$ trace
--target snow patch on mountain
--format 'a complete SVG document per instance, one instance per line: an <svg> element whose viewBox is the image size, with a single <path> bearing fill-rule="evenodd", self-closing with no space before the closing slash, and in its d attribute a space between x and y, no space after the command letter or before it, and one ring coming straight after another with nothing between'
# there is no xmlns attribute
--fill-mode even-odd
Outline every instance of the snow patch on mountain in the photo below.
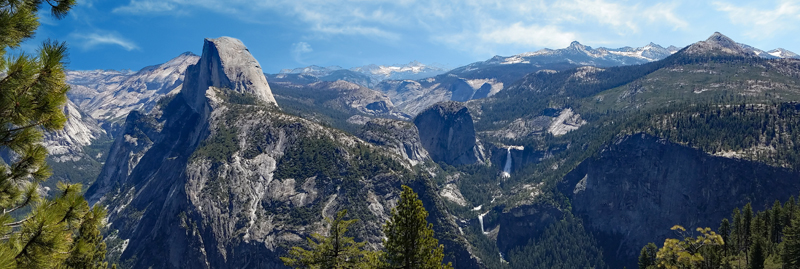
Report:
<svg viewBox="0 0 800 269"><path fill-rule="evenodd" d="M471 64L462 70L466 72L477 70L480 66L491 65L532 64L541 64L557 62L568 62L582 65L605 66L613 66L633 64L638 64L660 60L678 51L677 47L672 46L665 48L659 45L652 43L645 46L636 48L626 47L618 48L614 49L601 47L596 49L582 44L577 41L573 41L567 48L553 50L547 48L532 52L527 52L506 57L502 56L496 56L486 61Z"/></svg>
<svg viewBox="0 0 800 269"><path fill-rule="evenodd" d="M365 86L372 86L382 81L391 79L395 80L420 79L430 77L444 73L449 70L444 67L436 65L426 65L417 61L413 61L407 64L381 65L372 64L348 69L337 66L322 67L314 65L306 67L290 69L283 69L275 76L278 78L286 77L287 74L295 74L306 75L320 78L322 77L329 76L338 71L349 71L364 75L371 79L370 85L362 85Z"/></svg>
<svg viewBox="0 0 800 269"><path fill-rule="evenodd" d="M791 58L800 59L800 55L782 48L778 48L767 52L767 53L775 57L780 58Z"/></svg>

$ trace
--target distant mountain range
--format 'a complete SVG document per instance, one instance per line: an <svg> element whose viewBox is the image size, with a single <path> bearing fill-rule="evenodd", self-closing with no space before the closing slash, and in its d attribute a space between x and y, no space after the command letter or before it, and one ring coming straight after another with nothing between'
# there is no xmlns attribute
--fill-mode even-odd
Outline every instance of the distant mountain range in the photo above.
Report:
<svg viewBox="0 0 800 269"><path fill-rule="evenodd" d="M337 66L326 67L314 66L282 70L279 74L266 74L269 83L279 91L275 94L284 102L290 100L297 104L286 109L310 109L324 106L342 113L340 122L363 122L352 117L360 114L372 117L374 112L355 99L362 98L389 98L383 102L387 108L381 112L396 118L412 117L432 104L446 100L466 101L495 95L530 73L562 71L584 65L603 67L632 65L657 61L675 53L679 48L671 46L665 48L653 43L638 48L626 47L614 49L590 47L573 41L566 49L546 49L509 56L495 56L490 59L449 70L435 65L426 65L416 61L403 65L369 65L347 69ZM162 64L145 67L139 71L121 70L72 70L67 72L67 80L72 88L68 94L71 103L66 110L71 115L68 130L47 136L46 144L52 153L53 164L66 165L72 162L97 161L96 166L104 160L105 149L118 132L120 125L131 111L138 110L148 112L166 95L180 91L187 66L196 63L199 57L188 51ZM709 39L720 39L732 51L768 59L783 58L800 58L797 54L781 48L766 51L732 41L717 33ZM96 177L93 172L85 175L55 175L75 182L88 182ZM334 82L341 80L359 85L358 90L342 91L341 84L320 82ZM325 96L342 104L325 100L310 101L315 96ZM75 154L82 151L91 155ZM380 92L373 94L370 88ZM342 124L333 124L341 128ZM294 91L310 91L304 93Z"/></svg>
<svg viewBox="0 0 800 269"><path fill-rule="evenodd" d="M279 81L295 81L304 77L312 80L317 79L320 81L332 81L351 78L352 82L367 87L372 87L378 83L385 80L394 80L419 79L438 75L449 71L445 67L434 65L426 65L417 61L413 61L407 64L381 65L372 64L348 69L343 68L339 66L332 66L324 67L313 65L301 68L287 69L283 69L277 74L268 75L268 78Z"/></svg>
<svg viewBox="0 0 800 269"><path fill-rule="evenodd" d="M375 89L385 92L396 106L404 113L415 115L423 109L437 102L450 100L457 101L465 101L484 98L496 94L528 74L536 72L557 72L582 66L609 67L643 64L664 59L680 50L674 46L665 47L652 43L639 48L626 47L614 49L604 48L593 48L574 41L566 48L553 50L547 49L505 57L500 55L484 61L456 68L442 75L418 80L387 80L376 85ZM743 44L730 41L733 49L748 54L770 59L779 58L799 58L798 54L782 49L776 49L768 52Z"/></svg>

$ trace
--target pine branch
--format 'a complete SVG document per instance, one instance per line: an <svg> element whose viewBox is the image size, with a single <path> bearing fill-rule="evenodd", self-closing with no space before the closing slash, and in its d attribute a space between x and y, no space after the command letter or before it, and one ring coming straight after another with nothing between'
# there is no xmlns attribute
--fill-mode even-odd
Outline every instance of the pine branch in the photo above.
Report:
<svg viewBox="0 0 800 269"><path fill-rule="evenodd" d="M4 131L0 131L0 135L5 136L10 133L38 126L44 123L47 120L42 120L28 125L12 129Z"/></svg>
<svg viewBox="0 0 800 269"><path fill-rule="evenodd" d="M6 224L4 225L6 226L14 228L18 227L26 222L32 218L30 217L28 217L24 219L19 221Z"/></svg>

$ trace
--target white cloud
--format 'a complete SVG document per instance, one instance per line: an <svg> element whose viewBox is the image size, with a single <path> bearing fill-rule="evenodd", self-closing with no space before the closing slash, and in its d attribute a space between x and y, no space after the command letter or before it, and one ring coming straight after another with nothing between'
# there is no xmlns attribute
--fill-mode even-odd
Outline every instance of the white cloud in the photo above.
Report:
<svg viewBox="0 0 800 269"><path fill-rule="evenodd" d="M160 12L167 12L175 10L176 6L175 4L168 1L143 1L131 0L128 5L118 7L113 9L112 12L117 13L142 14L150 14Z"/></svg>
<svg viewBox="0 0 800 269"><path fill-rule="evenodd" d="M389 40L396 40L400 39L400 35L398 34L382 30L376 27L352 26L334 26L322 25L321 24L310 28L316 32L328 34L349 35L358 35L369 36Z"/></svg>
<svg viewBox="0 0 800 269"><path fill-rule="evenodd" d="M636 6L627 6L616 3L612 3L601 0L576 0L572 1L558 1L552 6L556 10L568 11L564 13L570 13L575 12L584 15L580 17L590 18L591 23L597 23L609 25L620 31L624 31L629 30L634 32L638 32L638 26L633 17L636 13L632 13L629 9L636 9Z"/></svg>
<svg viewBox="0 0 800 269"><path fill-rule="evenodd" d="M71 40L72 39L77 41L78 46L85 50L89 50L102 45L115 45L119 46L128 51L134 50L138 50L139 48L135 43L115 33L103 33L97 32L89 34L78 33L74 33L69 36Z"/></svg>
<svg viewBox="0 0 800 269"><path fill-rule="evenodd" d="M640 33L642 26L649 25L664 25L674 30L688 28L688 22L676 15L674 10L678 7L678 3L674 2L663 2L654 4L650 6L644 6L640 3L632 4L629 2L598 0L575 0L571 1L558 1L552 5L551 10L557 14L569 14L566 18L583 23L605 25L609 26L619 34L622 35ZM580 16L571 16L573 14Z"/></svg>
<svg viewBox="0 0 800 269"><path fill-rule="evenodd" d="M673 30L683 29L687 29L689 27L689 23L675 14L675 9L677 9L677 4L673 3L660 3L644 10L643 13L649 20L652 23L656 23L665 22L673 26Z"/></svg>
<svg viewBox="0 0 800 269"><path fill-rule="evenodd" d="M675 30L688 29L688 23L679 15L677 2L650 3L625 0L408 0L261 0L255 1L235 0L131 0L128 4L114 10L119 13L142 14L172 14L193 8L199 8L232 15L236 18L248 22L272 23L287 20L306 28L304 38L323 39L333 36L360 36L393 42L404 40L411 42L422 39L447 44L466 51L490 50L498 46L546 46L557 47L567 44L581 36L585 37L600 32L608 32L604 39L611 40L620 37L642 34L643 30L659 27ZM598 40L579 40L585 42L592 42Z"/></svg>
<svg viewBox="0 0 800 269"><path fill-rule="evenodd" d="M554 26L524 25L519 22L509 26L499 27L479 34L480 39L484 42L498 44L510 44L525 45L537 47L553 47L558 48L566 46L577 39L576 33L565 32Z"/></svg>
<svg viewBox="0 0 800 269"><path fill-rule="evenodd" d="M726 12L732 24L744 25L750 29L744 33L749 37L758 38L771 37L777 33L782 33L795 28L800 21L800 4L798 1L782 0L777 2L773 9L762 9L752 6L740 6L725 2L713 2L718 11ZM759 7L764 6L765 3L759 2Z"/></svg>
<svg viewBox="0 0 800 269"><path fill-rule="evenodd" d="M291 48L291 52L293 57L295 61L301 64L305 64L305 63L303 59L303 55L308 53L313 52L311 45L305 42L300 42L292 44Z"/></svg>

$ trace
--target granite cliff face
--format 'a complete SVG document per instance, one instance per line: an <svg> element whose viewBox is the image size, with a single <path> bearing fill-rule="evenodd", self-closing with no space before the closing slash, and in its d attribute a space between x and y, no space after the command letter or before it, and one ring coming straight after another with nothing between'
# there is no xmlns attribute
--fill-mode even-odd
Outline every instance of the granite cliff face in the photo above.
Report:
<svg viewBox="0 0 800 269"><path fill-rule="evenodd" d="M53 132L44 132L43 143L49 153L47 160L53 172L51 178L43 182L43 186L55 190L58 182L80 183L88 186L95 180L103 165L102 163L106 157L106 146L110 140L108 133L101 126L100 121L94 119L79 108L72 102L68 100L63 110L67 117L67 121L63 129Z"/></svg>
<svg viewBox="0 0 800 269"><path fill-rule="evenodd" d="M431 158L421 143L417 127L412 123L404 121L380 118L376 118L366 123L362 128L359 136L366 141L378 145L385 146L406 159L413 165L423 162Z"/></svg>
<svg viewBox="0 0 800 269"><path fill-rule="evenodd" d="M105 130L100 127L98 121L84 114L72 101L68 101L63 110L67 117L67 121L63 129L55 132L49 132L44 134L44 144L54 161L61 162L71 160L76 161L84 157L84 147L89 146L95 140L107 135Z"/></svg>
<svg viewBox="0 0 800 269"><path fill-rule="evenodd" d="M414 123L417 127L422 145L428 152L433 160L437 162L442 162L452 165L461 165L477 163L483 163L485 158L482 147L476 139L473 121L468 109L461 103L453 101L448 101L435 104L422 112L414 118Z"/></svg>
<svg viewBox="0 0 800 269"><path fill-rule="evenodd" d="M148 111L154 107L158 99L171 92L175 93L180 91L187 67L196 63L199 57L188 51L162 64L146 67L136 72L128 71L101 70L81 71L67 71L67 81L71 87L68 96L71 101L93 118L102 121L113 121L125 118L132 110L141 110Z"/></svg>
<svg viewBox="0 0 800 269"><path fill-rule="evenodd" d="M475 268L480 264L468 251L469 245L458 232L455 222L436 194L436 188L425 175L416 176L410 169L411 162L389 146L381 147L367 143L351 135L279 111L257 63L238 40L230 38L206 40L203 56L197 64L188 68L184 87L171 101L148 114L132 113L127 118L123 134L117 137L101 175L86 195L91 203L99 202L108 207L110 227L124 244L110 246L112 255L119 255L121 261L130 260L136 268L282 268L281 256L292 246L303 244L304 238L314 232L326 232L323 217L331 217L339 210L348 209L350 216L362 220L355 224L356 237L367 242L370 247L378 248L382 237L382 226L397 201L401 184L411 185L419 193L430 212L429 220L437 225L437 234L450 253L447 259L461 268ZM422 151L418 151L414 158L422 158Z"/></svg>
<svg viewBox="0 0 800 269"><path fill-rule="evenodd" d="M699 150L672 143L647 135L638 134L622 138L604 149L595 157L587 159L565 177L559 187L560 191L570 198L574 214L581 216L587 225L587 229L600 236L609 265L631 266L635 261L640 249L649 242L661 242L675 234L669 229L674 225L681 225L689 229L700 227L718 228L721 219L729 218L733 209L752 201L754 210L762 210L776 200L785 201L800 190L800 174L754 162L709 155Z"/></svg>
<svg viewBox="0 0 800 269"><path fill-rule="evenodd" d="M237 39L226 37L222 37L215 39L206 39L201 57L197 64L187 67L184 88L181 92L189 105L197 112L205 111L206 93L211 87L223 89L228 89L241 94L250 94L266 104L277 105L277 104L258 61L254 59L242 42Z"/></svg>
<svg viewBox="0 0 800 269"><path fill-rule="evenodd" d="M546 228L553 223L562 220L565 215L563 211L548 204L536 204L516 207L499 215L498 226L499 226L496 243L499 250L506 255L513 249L524 246L529 243L529 240L539 237Z"/></svg>

